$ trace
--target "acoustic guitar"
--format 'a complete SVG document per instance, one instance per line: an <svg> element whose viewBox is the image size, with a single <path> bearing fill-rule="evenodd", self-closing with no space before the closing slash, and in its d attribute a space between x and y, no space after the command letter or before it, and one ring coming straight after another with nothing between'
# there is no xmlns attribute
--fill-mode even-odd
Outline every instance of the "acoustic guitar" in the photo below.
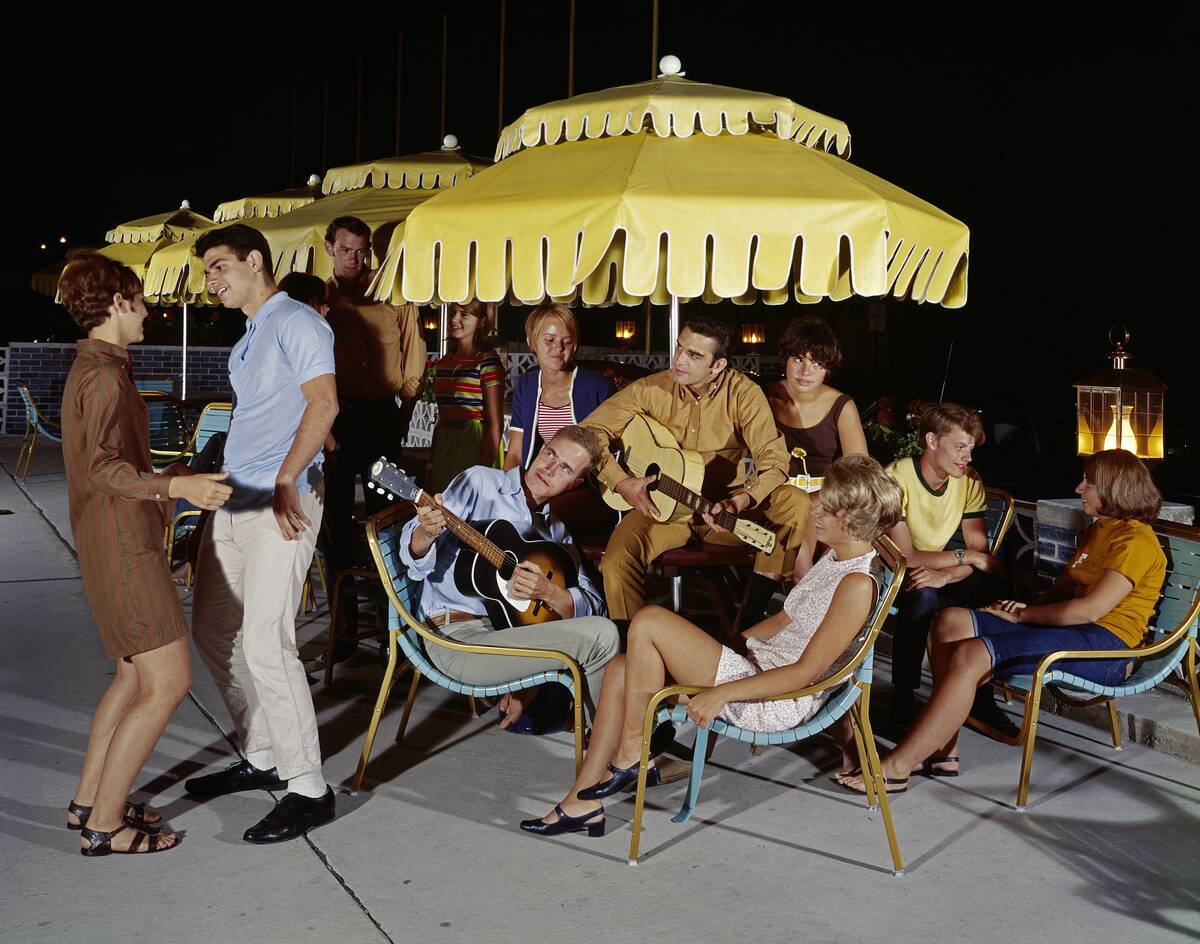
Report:
<svg viewBox="0 0 1200 944"><path fill-rule="evenodd" d="M775 535L767 528L724 511L714 511L716 504L703 498L698 491L704 480L704 462L699 452L680 448L669 430L655 419L643 413L634 416L621 435L622 453L619 462L626 471L637 477L653 475L658 477L650 486L650 496L658 509L657 520L663 522L684 520L696 513L712 515L719 524L750 546L769 554L775 547ZM633 507L612 489L606 489L603 496L605 502L618 511L628 511Z"/></svg>
<svg viewBox="0 0 1200 944"><path fill-rule="evenodd" d="M552 621L562 617L544 602L517 598L512 595L511 584L517 564L527 561L538 567L553 584L570 589L578 584L578 568L574 559L561 545L551 541L525 539L511 522L501 519L470 524L443 508L448 530L470 550L457 556L454 573L455 585L463 595L479 597L494 627L499 629ZM393 500L397 498L410 501L421 507L440 507L412 478L383 456L371 466L370 475L375 490Z"/></svg>

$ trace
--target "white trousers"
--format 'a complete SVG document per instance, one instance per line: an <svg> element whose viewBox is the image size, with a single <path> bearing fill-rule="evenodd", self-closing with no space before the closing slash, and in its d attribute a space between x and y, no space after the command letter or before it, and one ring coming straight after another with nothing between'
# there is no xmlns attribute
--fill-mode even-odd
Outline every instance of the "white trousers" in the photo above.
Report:
<svg viewBox="0 0 1200 944"><path fill-rule="evenodd" d="M312 523L294 541L284 540L271 508L231 512L219 510L211 515L203 533L197 562L193 610L193 634L197 650L216 682L234 724L243 752L271 750L281 780L320 771L322 762L314 708L307 678L296 647L295 617L311 562L323 511L322 489L318 487L301 496L302 508Z"/></svg>

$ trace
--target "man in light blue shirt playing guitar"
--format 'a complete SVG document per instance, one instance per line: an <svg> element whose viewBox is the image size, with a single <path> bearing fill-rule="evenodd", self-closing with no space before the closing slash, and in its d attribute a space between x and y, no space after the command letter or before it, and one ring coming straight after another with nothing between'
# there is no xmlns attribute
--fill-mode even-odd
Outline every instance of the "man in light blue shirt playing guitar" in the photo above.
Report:
<svg viewBox="0 0 1200 944"><path fill-rule="evenodd" d="M501 470L481 466L471 467L454 479L443 494L432 497L412 491L419 512L403 529L399 553L411 579L422 581L419 615L443 634L463 643L553 649L567 653L581 665L591 692L598 692L604 666L618 653L620 644L616 625L606 618L602 595L573 545L567 528L549 512L548 500L578 485L599 464L599 447L594 437L577 426L567 426L545 445L528 469ZM428 656L445 673L470 684L497 684L517 676L558 669L558 661L466 654L431 645ZM535 692L531 689L504 696L504 728L517 721ZM373 472L373 477L391 491L404 496L404 483L384 482Z"/></svg>

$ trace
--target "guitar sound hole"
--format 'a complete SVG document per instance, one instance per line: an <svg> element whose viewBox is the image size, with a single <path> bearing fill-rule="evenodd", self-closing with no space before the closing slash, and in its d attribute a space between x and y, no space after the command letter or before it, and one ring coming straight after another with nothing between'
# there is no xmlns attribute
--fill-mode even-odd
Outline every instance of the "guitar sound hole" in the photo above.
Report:
<svg viewBox="0 0 1200 944"><path fill-rule="evenodd" d="M645 470L644 475L650 477L655 477L656 481L650 482L647 487L648 491L654 491L657 487L657 477L660 473L660 468L656 463L652 463Z"/></svg>

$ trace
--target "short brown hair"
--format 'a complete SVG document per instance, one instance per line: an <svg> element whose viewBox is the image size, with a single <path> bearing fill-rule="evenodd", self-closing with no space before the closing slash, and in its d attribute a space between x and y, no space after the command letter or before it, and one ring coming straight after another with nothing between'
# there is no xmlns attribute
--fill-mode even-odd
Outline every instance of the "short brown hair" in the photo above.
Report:
<svg viewBox="0 0 1200 944"><path fill-rule="evenodd" d="M924 447L927 434L931 433L939 438L950 433L957 428L973 437L977 446L982 444L986 439L981 416L975 411L951 402L944 402L926 408L919 418L919 434L922 447Z"/></svg>
<svg viewBox="0 0 1200 944"><path fill-rule="evenodd" d="M588 466L583 475L589 475L596 470L602 460L603 454L598 440L594 434L578 425L569 425L561 428L552 438L551 443L561 437L584 448L588 455Z"/></svg>
<svg viewBox="0 0 1200 944"><path fill-rule="evenodd" d="M729 324L721 318L708 315L687 316L682 325L681 330L686 329L711 339L715 342L713 360L727 359L731 353L733 342L733 331Z"/></svg>
<svg viewBox="0 0 1200 944"><path fill-rule="evenodd" d="M238 260L245 261L251 251L259 251L263 259L265 274L269 280L273 278L273 270L271 249L266 238L260 231L242 223L236 223L229 226L206 231L197 239L194 248L194 253L201 261L208 250L226 246L235 254Z"/></svg>
<svg viewBox="0 0 1200 944"><path fill-rule="evenodd" d="M899 522L902 512L903 493L901 488L874 458L862 455L851 455L839 458L828 469L823 481L819 499L826 510L841 519L843 527L850 535L872 544Z"/></svg>
<svg viewBox="0 0 1200 944"><path fill-rule="evenodd" d="M496 306L492 303L487 303L476 300L472 300L467 302L451 304L451 316L455 307L479 319L479 324L476 331L474 340L476 351L491 350L494 346L492 334L495 325L496 315ZM457 341L451 338L448 342L448 350L452 352L457 349Z"/></svg>
<svg viewBox="0 0 1200 944"><path fill-rule="evenodd" d="M142 283L130 268L95 252L82 252L70 260L60 278L58 288L61 303L81 330L87 332L103 323L109 316L109 309L114 303L114 297L117 293L130 300L143 291Z"/></svg>
<svg viewBox="0 0 1200 944"><path fill-rule="evenodd" d="M1084 475L1087 481L1096 487L1101 505L1100 514L1113 518L1132 519L1148 523L1157 519L1161 510L1162 496L1145 464L1134 454L1124 449L1110 449L1094 453L1084 460Z"/></svg>
<svg viewBox="0 0 1200 944"><path fill-rule="evenodd" d="M359 218L347 215L335 218L328 226L324 238L325 242L335 243L338 230L344 229L355 235L370 241L371 237L371 230L367 224Z"/></svg>
<svg viewBox="0 0 1200 944"><path fill-rule="evenodd" d="M580 332L577 319L569 307L560 303L545 303L534 307L526 319L525 326L526 341L531 350L535 350L535 339L542 329L545 322L551 318L558 318L563 324L567 331L575 340L578 345Z"/></svg>
<svg viewBox="0 0 1200 944"><path fill-rule="evenodd" d="M827 371L827 379L833 376L843 365L843 353L837 336L825 321L815 316L803 316L792 321L785 330L778 343L778 356L785 360L792 357L802 358L806 353L819 366Z"/></svg>

